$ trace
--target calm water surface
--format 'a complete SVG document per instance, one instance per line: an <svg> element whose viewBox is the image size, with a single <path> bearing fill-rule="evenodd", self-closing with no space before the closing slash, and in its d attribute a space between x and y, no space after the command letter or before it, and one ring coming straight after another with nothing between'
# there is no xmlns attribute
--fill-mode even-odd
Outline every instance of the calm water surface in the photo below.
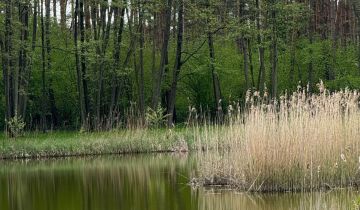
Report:
<svg viewBox="0 0 360 210"><path fill-rule="evenodd" d="M42 160L18 161L0 161L0 210L7 210L110 210L114 209L133 210L225 210L239 209L270 210L295 209L353 209L353 200L360 195L356 192L343 190L324 193L251 194L234 192L228 190L218 191L201 189L192 189L187 184L194 170L194 159L185 155L174 155L159 154L155 155L117 156L109 156Z"/></svg>

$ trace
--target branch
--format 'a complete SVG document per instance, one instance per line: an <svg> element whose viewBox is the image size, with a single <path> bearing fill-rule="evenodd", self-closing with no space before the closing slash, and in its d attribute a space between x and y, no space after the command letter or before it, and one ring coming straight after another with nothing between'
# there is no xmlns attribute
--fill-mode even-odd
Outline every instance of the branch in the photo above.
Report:
<svg viewBox="0 0 360 210"><path fill-rule="evenodd" d="M206 38L192 53L186 53L189 54L180 64L181 65L185 64L188 60L192 57L203 47L207 40ZM212 34L216 34L219 31L225 28L225 26L222 26L211 32L208 33ZM186 52L181 52L184 53Z"/></svg>
<svg viewBox="0 0 360 210"><path fill-rule="evenodd" d="M201 43L202 44L197 47L199 48L195 48L197 49L191 53L189 53L189 55L179 64L182 66L184 64L192 57L203 47L206 42L206 39ZM184 51L183 53L185 53Z"/></svg>

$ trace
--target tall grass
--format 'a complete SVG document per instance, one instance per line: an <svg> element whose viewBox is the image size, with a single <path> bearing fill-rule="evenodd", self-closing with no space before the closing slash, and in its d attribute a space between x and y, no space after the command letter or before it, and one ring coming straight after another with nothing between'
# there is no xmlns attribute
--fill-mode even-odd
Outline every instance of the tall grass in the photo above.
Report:
<svg viewBox="0 0 360 210"><path fill-rule="evenodd" d="M360 182L360 152L359 148L360 134L360 122L359 93L348 89L331 93L320 83L318 94L308 94L306 90L299 89L290 95L285 94L277 101L270 101L266 95L261 97L258 92L252 93L248 92L245 111L236 108L229 107L228 125L207 125L203 127L195 126L194 131L199 152L198 159L198 177L192 181L196 184L229 186L248 191L295 191L354 186Z"/></svg>
<svg viewBox="0 0 360 210"><path fill-rule="evenodd" d="M116 130L105 132L86 133L72 132L55 132L47 134L35 133L30 133L24 137L20 137L15 140L10 140L0 137L0 159L23 158L56 157L75 156L89 155L112 154L137 153L162 152L187 151L188 142L185 141L186 132L183 128L176 132L172 130L159 129L155 130L145 129Z"/></svg>

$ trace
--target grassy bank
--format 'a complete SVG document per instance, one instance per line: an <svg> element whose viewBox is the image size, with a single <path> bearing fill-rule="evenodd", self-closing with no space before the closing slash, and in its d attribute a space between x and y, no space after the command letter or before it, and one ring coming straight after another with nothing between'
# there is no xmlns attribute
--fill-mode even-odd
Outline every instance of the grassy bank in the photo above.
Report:
<svg viewBox="0 0 360 210"><path fill-rule="evenodd" d="M180 150L187 150L190 138L186 137L189 133L184 129L171 130L163 129L151 130L125 130L106 132L89 133L69 132L53 132L45 134L39 133L29 133L22 137L15 139L7 139L2 137L0 141L0 159L19 158L56 157L84 155L109 154L138 153L155 152L168 152Z"/></svg>
<svg viewBox="0 0 360 210"><path fill-rule="evenodd" d="M205 126L206 132L197 132L196 136L198 144L202 149L198 156L198 167L199 175L193 179L193 184L204 186L220 185L247 191L299 191L340 188L360 185L360 123L359 92L347 90L333 93L327 91L320 85L320 93L311 95L301 90L290 95L283 95L278 102L268 102L267 98L262 98L256 93L247 96L247 109L246 113L240 113L235 108L227 126Z"/></svg>

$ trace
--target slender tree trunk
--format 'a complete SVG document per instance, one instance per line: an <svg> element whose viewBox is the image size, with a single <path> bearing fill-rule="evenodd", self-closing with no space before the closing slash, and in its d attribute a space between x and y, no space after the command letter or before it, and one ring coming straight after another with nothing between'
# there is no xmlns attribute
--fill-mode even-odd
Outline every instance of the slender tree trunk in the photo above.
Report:
<svg viewBox="0 0 360 210"><path fill-rule="evenodd" d="M332 59L331 72L330 79L335 79L334 71L336 66L337 57L336 53L337 53L338 32L336 30L336 16L337 4L337 0L331 0L330 3L330 16L331 20L330 25L331 23L332 44ZM346 36L345 39L346 40ZM344 42L346 43L346 41Z"/></svg>
<svg viewBox="0 0 360 210"><path fill-rule="evenodd" d="M100 51L101 55L100 56L100 65L98 83L98 88L96 100L96 116L97 126L100 126L101 118L102 97L103 87L104 72L105 64L105 60L106 52L109 40L111 26L111 22L113 10L111 6L107 15L108 19L107 22L103 22L102 33L102 45ZM105 14L102 19L105 20Z"/></svg>
<svg viewBox="0 0 360 210"><path fill-rule="evenodd" d="M84 92L83 83L82 81L83 77L80 59L78 43L78 30L79 26L78 19L80 9L79 6L79 0L76 0L75 4L74 21L74 36L75 56L76 65L77 79L77 83L79 102L80 106L81 122L81 126L83 129L88 130L87 121L87 115L84 97Z"/></svg>
<svg viewBox="0 0 360 210"><path fill-rule="evenodd" d="M38 0L34 0L33 11L32 35L31 48L31 58L32 58L29 64L30 65L27 70L25 77L25 81L24 88L27 92L28 90L29 84L30 82L31 74L33 66L33 60L36 43L37 36L38 18ZM23 101L22 112L22 116L24 116L25 118L26 112L28 99L28 95L29 94L25 93Z"/></svg>
<svg viewBox="0 0 360 210"><path fill-rule="evenodd" d="M295 72L296 58L296 49L295 36L295 32L293 31L291 35L291 40L290 57L290 71L289 75L290 87L292 88L294 85L294 76Z"/></svg>
<svg viewBox="0 0 360 210"><path fill-rule="evenodd" d="M81 67L80 71L81 87L82 95L83 99L80 100L82 100L84 104L84 108L85 116L83 123L83 129L87 130L91 129L91 126L89 116L90 112L89 95L88 91L87 70L85 54L85 41L86 37L85 37L84 16L84 0L77 0L78 6L77 15L79 18L78 25L80 32L80 39L81 47L80 45L81 52L80 59Z"/></svg>
<svg viewBox="0 0 360 210"><path fill-rule="evenodd" d="M121 7L120 12L117 16L120 16L114 20L116 24L114 30L114 35L115 33L114 40L114 60L113 73L114 75L112 79L112 84L111 101L109 115L111 126L112 128L113 116L116 107L120 90L119 85L119 78L117 74L117 70L119 69L120 59L120 53L122 41L122 37L124 26L124 17L126 5L126 0L124 0L123 3L124 5Z"/></svg>
<svg viewBox="0 0 360 210"><path fill-rule="evenodd" d="M271 14L272 18L272 63L271 82L271 96L274 98L276 98L277 94L277 85L278 87L277 80L277 62L278 58L277 43L277 33L276 29L277 25L276 20L276 13L275 8L272 8ZM273 5L271 6L275 7L275 0L273 0Z"/></svg>
<svg viewBox="0 0 360 210"><path fill-rule="evenodd" d="M21 7L21 12L19 18L22 26L20 39L22 43L20 51L19 62L20 74L20 78L19 88L20 90L18 94L19 96L19 104L17 112L21 117L25 117L25 111L27 96L27 89L30 77L30 73L29 73L31 66L30 66L28 61L29 53L28 45L29 23L29 10L30 2L28 1L24 1ZM36 11L34 11L34 18L36 15ZM34 1L34 4L36 4L36 1ZM35 37L36 39L36 35L35 33Z"/></svg>
<svg viewBox="0 0 360 210"><path fill-rule="evenodd" d="M13 7L13 0L8 0L5 4L5 34L3 48L4 53L3 54L3 77L5 92L5 121L9 120L13 117L14 113L13 99L12 94L12 82L11 80L13 68L13 32L13 13L12 9ZM5 126L5 131L7 135L12 135L6 123Z"/></svg>
<svg viewBox="0 0 360 210"><path fill-rule="evenodd" d="M246 38L241 38L242 45L243 57L244 72L245 80L245 85L247 91L250 87L249 76L249 71L248 56L247 43L245 39Z"/></svg>
<svg viewBox="0 0 360 210"><path fill-rule="evenodd" d="M324 61L325 78L328 80L333 80L334 78L333 67L330 62L332 56L331 54L331 50L328 45L326 41L327 41L329 33L328 34L329 28L328 19L330 15L328 10L331 6L330 7L331 2L326 0L323 0L323 1L320 7L320 13L321 17L320 21L321 31L321 38L323 42L322 45L322 56L325 58Z"/></svg>
<svg viewBox="0 0 360 210"><path fill-rule="evenodd" d="M156 49L157 41L157 32L158 28L156 22L158 18L157 12L155 10L154 14L154 18L153 21L154 21L152 30L152 57L151 55L152 65L151 71L152 75L152 83L155 84L156 84L156 59L157 47Z"/></svg>
<svg viewBox="0 0 360 210"><path fill-rule="evenodd" d="M240 44L241 50L243 54L243 64L245 81L245 85L246 91L250 88L249 75L248 53L247 45L247 41L242 32L239 37ZM237 3L239 3L239 7L238 16L240 24L242 24L243 25L246 20L245 17L245 2L241 1Z"/></svg>
<svg viewBox="0 0 360 210"><path fill-rule="evenodd" d="M136 45L136 41L133 30L133 13L132 11L129 17L129 11L127 8L126 13L126 17L128 21L129 34L130 38L131 36L129 46L122 66L122 70L124 70L129 67L130 59L134 51ZM118 88L125 96L125 100L129 101L130 103L131 99L131 93L132 93L130 84L131 80L132 79L128 77L130 76L126 74L120 77L120 81L118 85ZM120 91L118 92L120 96Z"/></svg>
<svg viewBox="0 0 360 210"><path fill-rule="evenodd" d="M358 55L358 72L360 76L360 1L356 0L352 0L353 5L353 9L357 20L357 33L358 39L357 38Z"/></svg>
<svg viewBox="0 0 360 210"><path fill-rule="evenodd" d="M183 35L183 17L184 9L183 0L177 0L179 1L178 9L178 13L177 34L177 43L176 54L175 63L173 71L173 76L172 80L170 93L168 106L167 111L168 117L167 124L169 127L173 125L174 119L174 114L176 99L177 84L182 64L181 55L182 55Z"/></svg>
<svg viewBox="0 0 360 210"><path fill-rule="evenodd" d="M87 33L91 34L91 22L90 7L90 3L91 5L90 1L84 1L83 6L84 14L85 24L85 28ZM87 42L88 42L90 37L91 37L90 35L86 35Z"/></svg>
<svg viewBox="0 0 360 210"><path fill-rule="evenodd" d="M168 45L170 33L171 17L171 10L172 0L166 0L166 5L165 18L165 24L163 30L163 38L161 54L160 61L160 68L156 76L153 76L157 79L153 86L152 107L154 109L158 106L160 98L162 82L167 62L168 52Z"/></svg>
<svg viewBox="0 0 360 210"><path fill-rule="evenodd" d="M221 103L221 91L220 84L219 80L218 75L215 68L215 56L213 42L213 35L210 33L212 32L208 32L208 42L210 61L210 68L212 76L213 84L214 97L215 101L216 116L220 122L221 120L222 122L222 115L223 113Z"/></svg>
<svg viewBox="0 0 360 210"><path fill-rule="evenodd" d="M67 0L60 0L60 23L62 28L65 28L66 26L66 18L67 4Z"/></svg>
<svg viewBox="0 0 360 210"><path fill-rule="evenodd" d="M7 118L7 100L8 96L5 94L7 94L6 89L7 89L6 85L6 78L5 74L7 74L7 69L6 60L5 56L6 58L5 42L5 38L1 32L0 35L0 51L2 68L4 88L5 106L5 113L4 117L5 121L6 122ZM4 129L6 133L7 131L7 127L5 122L5 126Z"/></svg>
<svg viewBox="0 0 360 210"><path fill-rule="evenodd" d="M315 26L316 22L315 17L313 14L310 18L309 30L308 34L309 38L309 42L310 46L309 55L310 60L308 66L308 90L311 94L313 87L313 62L312 58L313 52L312 48L313 40L313 34L315 30ZM315 12L316 7L315 0L310 0L310 8Z"/></svg>
<svg viewBox="0 0 360 210"><path fill-rule="evenodd" d="M260 23L261 17L261 9L259 0L255 0L257 12L256 18L257 34L257 43L259 47L259 59L260 65L258 79L258 89L261 93L262 92L264 91L265 83L265 75L266 77L265 68L265 49L263 45L261 27L261 21Z"/></svg>
<svg viewBox="0 0 360 210"><path fill-rule="evenodd" d="M144 86L144 19L144 11L143 7L144 7L143 3L140 3L139 8L139 22L140 38L139 36L140 53L139 57L140 61L139 83L139 88L138 86L139 94L138 92L139 98L139 107L141 120L142 122L140 123L144 123L145 119L145 105Z"/></svg>
<svg viewBox="0 0 360 210"><path fill-rule="evenodd" d="M57 23L57 0L53 0L53 12L54 22Z"/></svg>
<svg viewBox="0 0 360 210"><path fill-rule="evenodd" d="M93 37L94 41L97 41L98 40L97 23L98 25L97 16L97 12L98 14L97 7L98 5L94 2L92 2L91 6L90 4L91 10L91 21Z"/></svg>
<svg viewBox="0 0 360 210"><path fill-rule="evenodd" d="M42 84L42 102L41 121L41 128L43 132L45 132L47 123L46 121L47 105L48 97L47 99L46 88L46 52L45 35L44 16L44 3L43 1L45 0L41 0L41 6L40 4L41 12L41 39L42 51L41 55L42 59Z"/></svg>
<svg viewBox="0 0 360 210"><path fill-rule="evenodd" d="M46 71L47 69L49 79L48 80L48 95L49 99L48 101L50 106L51 120L51 125L53 126L57 126L58 122L57 117L58 117L56 105L55 100L54 91L52 85L53 78L50 72L52 68L51 63L51 52L50 31L50 25L51 21L50 16L51 11L50 8L51 1L49 0L45 0L46 17L45 22L45 36L46 48L47 60L47 64Z"/></svg>
<svg viewBox="0 0 360 210"><path fill-rule="evenodd" d="M253 88L255 88L255 82L254 73L254 69L252 55L252 48L250 39L247 39L248 56L249 60L250 69L251 79L251 83L252 81L251 86Z"/></svg>

